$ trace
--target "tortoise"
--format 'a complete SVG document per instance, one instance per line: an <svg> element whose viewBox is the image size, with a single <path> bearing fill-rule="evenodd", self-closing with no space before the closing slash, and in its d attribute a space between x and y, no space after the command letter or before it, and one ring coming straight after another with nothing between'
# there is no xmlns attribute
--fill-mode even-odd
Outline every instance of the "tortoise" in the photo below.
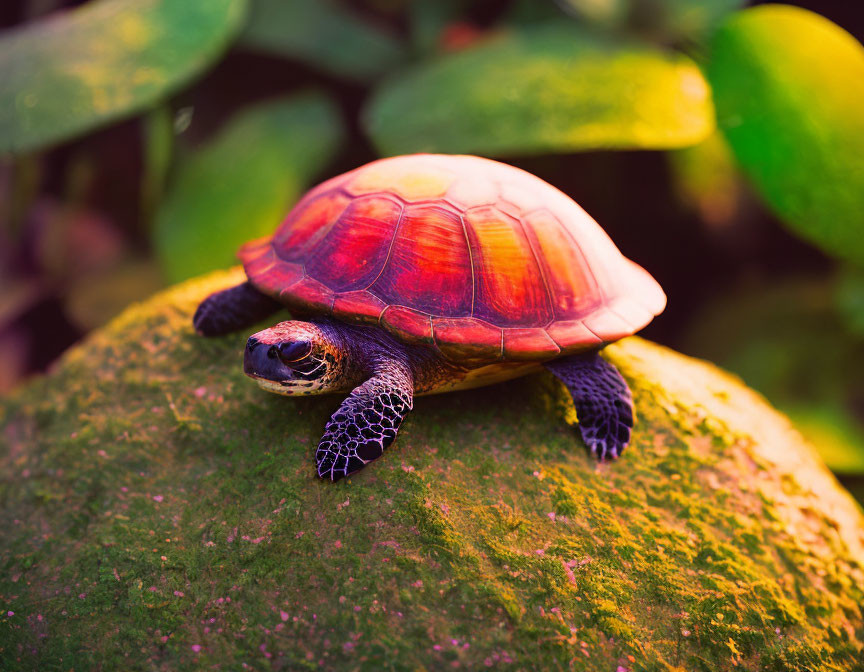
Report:
<svg viewBox="0 0 864 672"><path fill-rule="evenodd" d="M583 442L600 461L618 458L630 440L633 418L632 393L616 368L598 354L605 345L640 330L665 308L666 295L648 272L622 255L600 226L573 200L543 180L513 166L474 156L420 154L381 159L330 179L305 194L271 236L244 244L239 251L248 281L205 298L193 317L196 331L211 337L251 326L285 306L296 317L249 336L244 354L244 371L265 390L284 395L349 393L326 425L316 452L317 474L335 481L365 467L392 443L416 396L473 388L547 369L565 384L573 398Z"/></svg>

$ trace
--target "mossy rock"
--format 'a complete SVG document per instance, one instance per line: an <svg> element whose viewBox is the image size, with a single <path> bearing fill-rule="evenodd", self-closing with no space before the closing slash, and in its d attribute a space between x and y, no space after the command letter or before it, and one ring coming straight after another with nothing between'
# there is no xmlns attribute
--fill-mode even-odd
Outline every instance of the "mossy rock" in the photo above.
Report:
<svg viewBox="0 0 864 672"><path fill-rule="evenodd" d="M204 341L191 331L190 316L201 297L242 278L238 269L188 282L129 310L68 354L51 374L33 381L0 405L2 489L0 493L0 666L3 670L406 669L463 668L613 670L850 670L863 669L864 516L784 418L740 382L715 368L634 337L606 350L631 383L639 413L633 444L617 463L596 465L563 417L573 416L564 390L548 374L468 392L421 398L393 447L360 474L334 484L315 477L312 451L337 398L286 399L265 393L243 376L240 364L245 334Z"/></svg>

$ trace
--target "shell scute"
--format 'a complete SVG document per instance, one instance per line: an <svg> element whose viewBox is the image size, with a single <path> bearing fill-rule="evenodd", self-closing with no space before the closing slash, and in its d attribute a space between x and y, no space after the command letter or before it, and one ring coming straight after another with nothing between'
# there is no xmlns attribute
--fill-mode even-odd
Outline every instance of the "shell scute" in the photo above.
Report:
<svg viewBox="0 0 864 672"><path fill-rule="evenodd" d="M561 349L543 328L510 328L504 329L503 348L505 359L531 359L546 360L556 357L561 353Z"/></svg>
<svg viewBox="0 0 864 672"><path fill-rule="evenodd" d="M387 307L385 302L367 290L361 290L337 294L333 306L333 316L349 321L355 321L368 324L377 324L382 314Z"/></svg>
<svg viewBox="0 0 864 672"><path fill-rule="evenodd" d="M326 235L309 254L305 262L306 273L337 292L351 291L367 287L379 276L385 264L403 208L402 203L384 195L374 195L354 199L330 227Z"/></svg>
<svg viewBox="0 0 864 672"><path fill-rule="evenodd" d="M442 318L433 318L432 323L434 343L445 356L455 361L478 362L496 361L503 357L503 338L502 329L477 319L471 318L454 319Z"/></svg>
<svg viewBox="0 0 864 672"><path fill-rule="evenodd" d="M445 205L417 204L406 206L386 264L380 275L369 289L389 304L408 306L422 312L452 317L470 316L472 299L471 258L459 213Z"/></svg>
<svg viewBox="0 0 864 672"><path fill-rule="evenodd" d="M473 315L494 324L505 326L527 326L546 325L553 316L544 280L528 238L519 219L505 213L495 206L467 209L465 216L472 251L476 285Z"/></svg>
<svg viewBox="0 0 864 672"><path fill-rule="evenodd" d="M380 323L392 333L407 342L429 344L433 344L432 319L430 315L402 306L388 306L381 315Z"/></svg>
<svg viewBox="0 0 864 672"><path fill-rule="evenodd" d="M318 281L307 276L280 292L280 296L288 305L299 309L303 312L320 312L327 313L331 312L335 298L334 292Z"/></svg>
<svg viewBox="0 0 864 672"><path fill-rule="evenodd" d="M579 319L573 320L563 320L555 321L546 328L547 333L559 347L562 352L573 353L601 346L605 341L592 331Z"/></svg>
<svg viewBox="0 0 864 672"><path fill-rule="evenodd" d="M555 319L566 320L578 316L588 314L602 303L603 298L590 267L581 250L567 230L553 214L546 210L537 210L524 217L526 233L536 251L536 256L543 269L547 284Z"/></svg>
<svg viewBox="0 0 864 672"><path fill-rule="evenodd" d="M338 190L331 190L323 193L314 193L305 198L294 208L274 235L272 243L279 257L286 261L304 260L306 256L327 233L351 201L348 195Z"/></svg>

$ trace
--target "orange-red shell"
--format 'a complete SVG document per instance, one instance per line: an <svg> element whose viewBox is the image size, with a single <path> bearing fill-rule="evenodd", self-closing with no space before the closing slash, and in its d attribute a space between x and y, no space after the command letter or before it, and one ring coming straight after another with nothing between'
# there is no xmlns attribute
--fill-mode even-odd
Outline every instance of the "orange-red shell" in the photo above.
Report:
<svg viewBox="0 0 864 672"><path fill-rule="evenodd" d="M664 309L666 298L658 283L641 267L624 257L597 223L571 199L541 179L514 167L474 156L410 155L376 161L334 178L313 189L298 203L271 237L244 244L239 254L251 283L298 311L330 314L345 321L378 324L406 342L435 345L451 360L478 361L545 359L595 348L636 332Z"/></svg>

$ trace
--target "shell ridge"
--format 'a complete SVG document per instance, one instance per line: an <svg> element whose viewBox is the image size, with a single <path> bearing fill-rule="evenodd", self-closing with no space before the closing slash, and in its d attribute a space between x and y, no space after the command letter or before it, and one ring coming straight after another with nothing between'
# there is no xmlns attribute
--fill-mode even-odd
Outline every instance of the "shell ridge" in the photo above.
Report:
<svg viewBox="0 0 864 672"><path fill-rule="evenodd" d="M378 273L373 280L364 287L359 289L362 291L368 291L377 298L383 301L385 300L379 297L370 289L378 280L382 276L390 261L394 245L399 233L403 220L406 209L406 204L403 199L398 198L400 206L400 212L389 243L387 255Z"/></svg>
<svg viewBox="0 0 864 672"><path fill-rule="evenodd" d="M471 279L472 283L471 296L471 306L469 315L474 318L474 310L476 290L476 278L474 266L474 256L471 246L471 242L468 234L466 221L460 209L459 217L466 245L468 251L471 268Z"/></svg>
<svg viewBox="0 0 864 672"><path fill-rule="evenodd" d="M585 324L585 319L581 320L582 326L599 340L604 344L607 342L606 339L601 336ZM593 315L601 309L599 307L586 317Z"/></svg>

